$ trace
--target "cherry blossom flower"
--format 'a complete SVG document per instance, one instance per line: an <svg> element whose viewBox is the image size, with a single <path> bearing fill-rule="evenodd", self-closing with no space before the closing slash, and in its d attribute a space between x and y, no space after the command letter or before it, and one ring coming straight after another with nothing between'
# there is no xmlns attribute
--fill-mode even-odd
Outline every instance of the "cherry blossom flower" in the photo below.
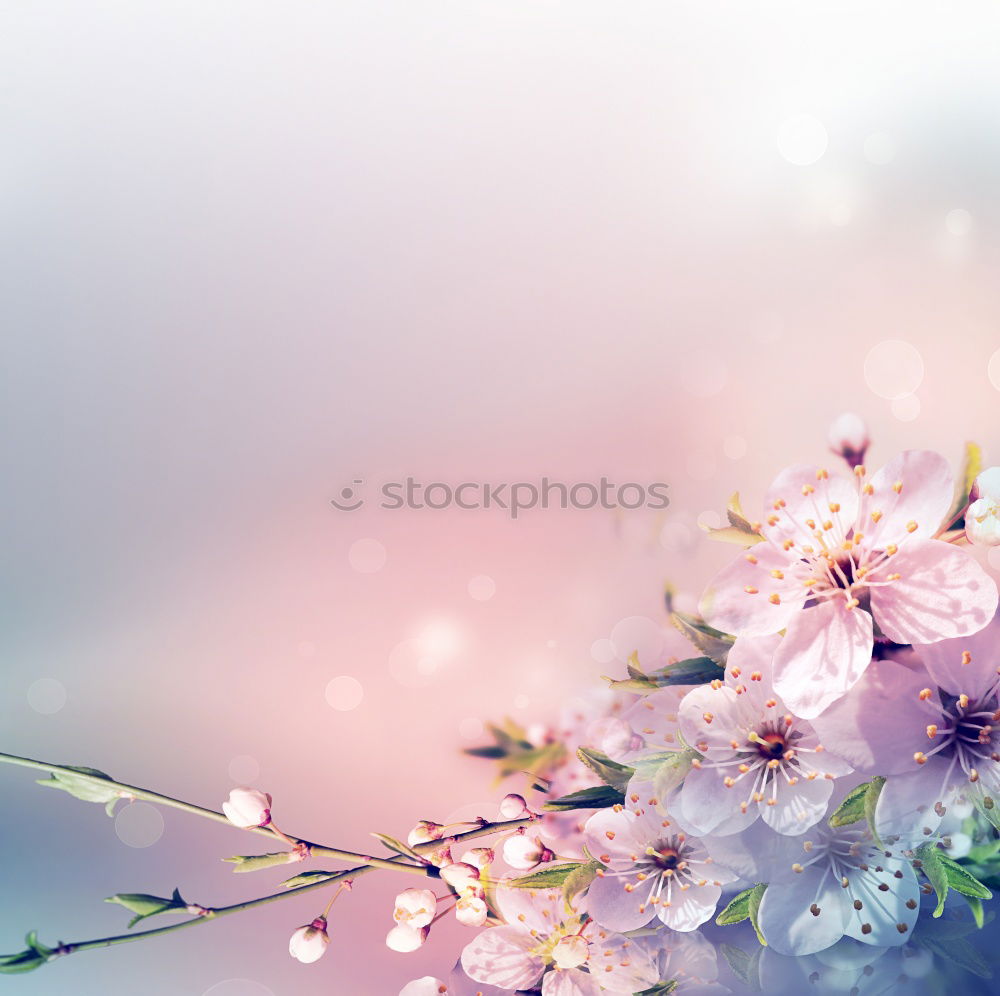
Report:
<svg viewBox="0 0 1000 996"><path fill-rule="evenodd" d="M829 428L828 441L831 451L845 460L851 468L862 465L870 442L867 426L861 417L853 413L844 413L836 418Z"/></svg>
<svg viewBox="0 0 1000 996"><path fill-rule="evenodd" d="M329 937L327 931L327 919L321 915L307 925L298 928L292 935L289 942L289 953L300 962L310 964L319 960L325 952L329 944Z"/></svg>
<svg viewBox="0 0 1000 996"><path fill-rule="evenodd" d="M398 996L450 996L449 986L441 980L430 976L426 976L407 983L400 992Z"/></svg>
<svg viewBox="0 0 1000 996"><path fill-rule="evenodd" d="M630 726L631 730L641 738L641 743L637 748L622 755L621 760L628 761L636 757L645 755L652 751L677 751L685 749L685 745L679 733L679 708L685 696L694 686L683 686L671 685L658 689L643 697L626 712L623 718Z"/></svg>
<svg viewBox="0 0 1000 996"><path fill-rule="evenodd" d="M504 860L510 867L519 870L529 870L544 862L551 861L553 857L553 853L538 836L530 837L525 834L514 834L504 841L502 852Z"/></svg>
<svg viewBox="0 0 1000 996"><path fill-rule="evenodd" d="M433 892L427 889L410 888L397 895L395 900L393 918L398 925L407 925L414 928L419 928L430 925L434 918L436 910L437 900Z"/></svg>
<svg viewBox="0 0 1000 996"><path fill-rule="evenodd" d="M988 547L1000 546L1000 467L993 467L978 476L971 491L971 503L965 515L965 533L970 542L976 545Z"/></svg>
<svg viewBox="0 0 1000 996"><path fill-rule="evenodd" d="M272 801L272 796L250 788L236 788L231 791L228 800L222 804L223 811L228 820L239 828L248 829L267 826L271 821L270 809Z"/></svg>
<svg viewBox="0 0 1000 996"><path fill-rule="evenodd" d="M399 953L411 953L421 947L429 934L429 926L418 928L403 924L392 928L387 935L386 944L390 949Z"/></svg>
<svg viewBox="0 0 1000 996"><path fill-rule="evenodd" d="M672 982L676 985L672 992L690 996L727 996L731 991L718 983L718 961L715 947L699 932L683 933L662 929L653 934L637 938L635 943L649 954L656 969L656 974L660 982Z"/></svg>
<svg viewBox="0 0 1000 996"><path fill-rule="evenodd" d="M408 833L407 842L410 847L424 843L428 843L442 838L445 827L432 821L422 820Z"/></svg>
<svg viewBox="0 0 1000 996"><path fill-rule="evenodd" d="M774 686L794 715L812 719L855 685L871 661L873 645L873 618L884 635L897 644L925 643L972 634L985 626L997 608L997 585L966 552L936 537L952 502L952 474L944 458L929 451L906 451L868 480L862 466L855 468L856 484L809 466L792 466L779 475L766 495L764 521L758 524L763 539L715 577L702 597L701 612L712 625L741 637L787 632L774 656Z"/></svg>
<svg viewBox="0 0 1000 996"><path fill-rule="evenodd" d="M772 687L772 654L780 642L779 637L738 638L728 656L724 682L719 679L690 691L680 705L680 726L684 739L704 755L686 776L676 804L678 819L695 834L730 834L744 829L759 817L779 833L797 835L822 819L833 791L833 778L851 773L850 765L824 748L810 723L792 716Z"/></svg>
<svg viewBox="0 0 1000 996"><path fill-rule="evenodd" d="M497 906L507 925L486 929L463 950L462 965L470 979L508 991L540 988L543 996L597 996L604 991L631 994L649 988L656 980L655 971L647 954L628 938L604 930L593 921L575 912L568 914L559 890L527 890L501 885L496 892Z"/></svg>
<svg viewBox="0 0 1000 996"><path fill-rule="evenodd" d="M597 812L587 820L585 834L589 851L605 866L589 888L586 900L587 911L597 922L611 930L628 931L643 927L656 917L668 926L677 931L692 931L710 918L716 909L722 885L735 880L736 876L715 862L706 842L689 836L659 809L659 800L651 798L631 810L618 806Z"/></svg>
<svg viewBox="0 0 1000 996"><path fill-rule="evenodd" d="M518 794L511 793L505 796L501 802L499 808L499 814L501 819L506 820L516 820L530 815L524 797Z"/></svg>

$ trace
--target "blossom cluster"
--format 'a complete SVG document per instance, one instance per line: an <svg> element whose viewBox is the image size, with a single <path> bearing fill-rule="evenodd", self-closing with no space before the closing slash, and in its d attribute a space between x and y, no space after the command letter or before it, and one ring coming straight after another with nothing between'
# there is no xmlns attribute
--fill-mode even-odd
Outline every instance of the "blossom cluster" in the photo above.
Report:
<svg viewBox="0 0 1000 996"><path fill-rule="evenodd" d="M538 992L544 996L597 996L602 993L722 993L714 947L704 937L706 928L748 921L771 957L844 959L845 946L890 959L885 964L917 972L920 937L932 937L936 918L966 903L970 930L983 923L983 900L992 896L971 856L1000 851L1000 625L997 585L978 560L975 548L1000 545L1000 468L982 469L974 446L958 485L946 459L930 451L906 451L873 473L867 467L868 432L859 418L846 415L832 426L830 444L847 468L795 465L780 473L766 493L760 518L747 516L734 495L726 528L710 531L742 550L707 586L694 613L671 611L677 655L667 663L631 656L625 677L550 728L524 730L510 723L494 729L496 744L470 752L501 759L503 773L524 771L541 792L539 824L512 834L473 871L483 906L483 929L466 944L454 973L414 980L399 995Z"/></svg>

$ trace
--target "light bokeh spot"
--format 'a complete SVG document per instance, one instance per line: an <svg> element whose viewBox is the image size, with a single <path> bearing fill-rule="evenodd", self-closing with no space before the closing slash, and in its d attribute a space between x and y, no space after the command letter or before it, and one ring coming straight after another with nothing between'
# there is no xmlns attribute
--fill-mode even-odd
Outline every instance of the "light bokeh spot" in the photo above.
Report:
<svg viewBox="0 0 1000 996"><path fill-rule="evenodd" d="M665 638L663 628L653 620L644 616L630 616L619 621L614 627L611 633L611 640L617 660L626 661L633 652L638 652L640 665L645 668L656 666L664 650Z"/></svg>
<svg viewBox="0 0 1000 996"><path fill-rule="evenodd" d="M886 165L894 159L896 154L896 143L891 136L883 132L875 132L866 138L863 149L864 156L867 161L875 165Z"/></svg>
<svg viewBox="0 0 1000 996"><path fill-rule="evenodd" d="M912 421L919 416L921 409L921 404L917 395L911 394L900 398L894 399L891 403L890 407L894 416L901 421L907 422Z"/></svg>
<svg viewBox="0 0 1000 996"><path fill-rule="evenodd" d="M864 363L864 377L869 388L877 395L890 401L903 398L914 393L923 381L924 373L924 364L921 354L913 345L905 341L893 339L880 342L869 351Z"/></svg>
<svg viewBox="0 0 1000 996"><path fill-rule="evenodd" d="M41 678L32 683L27 690L26 694L29 705L37 712L44 715L51 715L60 711L65 705L68 697L66 688L59 680L51 678Z"/></svg>
<svg viewBox="0 0 1000 996"><path fill-rule="evenodd" d="M611 662L615 659L615 651L614 646L610 640L606 638L602 638L593 642L591 646L591 657L598 663L603 664L607 664Z"/></svg>
<svg viewBox="0 0 1000 996"><path fill-rule="evenodd" d="M255 784L260 776L260 764L252 755L238 755L231 760L228 767L228 773L231 780L238 785L245 786L251 786Z"/></svg>
<svg viewBox="0 0 1000 996"><path fill-rule="evenodd" d="M969 211L961 208L957 208L948 212L945 218L945 227L951 235L962 236L969 234L973 226L973 218Z"/></svg>
<svg viewBox="0 0 1000 996"><path fill-rule="evenodd" d="M821 159L827 150L828 142L828 134L822 122L814 116L806 113L797 113L782 121L777 133L777 145L780 155L789 163L799 166L811 165Z"/></svg>
<svg viewBox="0 0 1000 996"><path fill-rule="evenodd" d="M158 808L148 803L139 801L124 805L118 811L115 818L115 831L120 840L130 847L139 849L149 847L158 842L164 833L164 819Z"/></svg>
<svg viewBox="0 0 1000 996"><path fill-rule="evenodd" d="M699 527L703 529L718 528L722 527L722 519L720 514L713 509L703 511L699 514L696 521Z"/></svg>
<svg viewBox="0 0 1000 996"><path fill-rule="evenodd" d="M387 551L383 544L374 538L363 538L354 542L350 548L348 558L351 567L356 571L363 574L375 574L384 567L387 560Z"/></svg>
<svg viewBox="0 0 1000 996"><path fill-rule="evenodd" d="M487 575L477 575L469 580L467 587L470 597L478 601L487 601L493 598L496 592L496 583L493 578Z"/></svg>
<svg viewBox="0 0 1000 996"><path fill-rule="evenodd" d="M473 741L477 740L483 736L485 728L483 722L478 717L467 717L459 722L459 733L462 738L466 740Z"/></svg>
<svg viewBox="0 0 1000 996"><path fill-rule="evenodd" d="M325 695L327 703L337 711L352 711L360 705L364 697L364 690L362 685L355 677L348 675L342 675L334 678L327 684Z"/></svg>
<svg viewBox="0 0 1000 996"><path fill-rule="evenodd" d="M697 537L694 531L682 522L674 521L665 524L660 532L660 544L668 551L683 553L693 550L697 542Z"/></svg>
<svg viewBox="0 0 1000 996"><path fill-rule="evenodd" d="M987 370L988 377L991 383L996 390L1000 391L1000 348L993 353L988 363Z"/></svg>

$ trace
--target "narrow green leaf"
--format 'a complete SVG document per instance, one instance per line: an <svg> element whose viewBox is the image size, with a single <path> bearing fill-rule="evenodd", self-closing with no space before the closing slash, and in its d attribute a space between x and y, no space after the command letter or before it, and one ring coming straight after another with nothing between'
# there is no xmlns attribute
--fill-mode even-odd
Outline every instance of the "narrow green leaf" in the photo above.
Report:
<svg viewBox="0 0 1000 996"><path fill-rule="evenodd" d="M921 944L933 954L952 962L968 972L987 979L992 977L992 971L989 965L972 945L964 938L953 938L945 942L931 936L922 938Z"/></svg>
<svg viewBox="0 0 1000 996"><path fill-rule="evenodd" d="M234 856L223 860L235 865L233 872L238 873L251 872L267 868L290 863L298 860L297 855L291 851L285 851L260 855L246 856Z"/></svg>
<svg viewBox="0 0 1000 996"><path fill-rule="evenodd" d="M55 772L45 779L37 779L37 785L64 791L83 801L99 803L106 805L120 798L118 786L112 785L104 785L94 779L111 781L111 777L105 773L93 768L74 766L67 766L68 770ZM83 778L74 776L74 772L87 776Z"/></svg>
<svg viewBox="0 0 1000 996"><path fill-rule="evenodd" d="M181 897L179 890L175 888L170 898L158 897L145 894L119 894L106 898L106 902L117 904L136 914L128 924L130 929L140 922L149 917L164 913L171 912L181 913L187 911L188 903Z"/></svg>
<svg viewBox="0 0 1000 996"><path fill-rule="evenodd" d="M601 752L587 747L582 747L577 750L577 756L582 763L600 777L606 784L623 793L634 773L634 768L615 761Z"/></svg>
<svg viewBox="0 0 1000 996"><path fill-rule="evenodd" d="M943 864L940 859L942 852L935 844L928 843L920 846L916 851L916 858L920 863L921 869L934 889L938 902L937 906L932 914L934 918L939 918L943 914L949 886L948 877Z"/></svg>
<svg viewBox="0 0 1000 996"><path fill-rule="evenodd" d="M571 874L583 865L579 863L566 863L568 864L549 865L541 870L518 878L507 880L505 884L512 887L530 889L553 888L562 888Z"/></svg>
<svg viewBox="0 0 1000 996"><path fill-rule="evenodd" d="M962 472L957 482L956 493L952 509L946 522L955 519L965 508L968 503L971 490L976 478L982 472L982 450L978 444L968 441L965 445L965 451Z"/></svg>
<svg viewBox="0 0 1000 996"><path fill-rule="evenodd" d="M691 685L704 684L724 677L725 671L709 657L703 656L683 660L646 674L634 668L629 668L629 677L625 679L615 679L605 676L611 687L623 691L633 691L644 695L656 689L673 685Z"/></svg>
<svg viewBox="0 0 1000 996"><path fill-rule="evenodd" d="M845 826L860 821L866 817L865 802L870 783L864 782L849 791L843 802L828 819L829 825L834 828Z"/></svg>
<svg viewBox="0 0 1000 996"><path fill-rule="evenodd" d="M679 984L677 980L670 980L668 981L662 981L653 987L636 994L636 996L666 996L676 991Z"/></svg>
<svg viewBox="0 0 1000 996"><path fill-rule="evenodd" d="M623 793L616 790L609 786L597 786L576 791L544 804L543 809L550 812L558 812L585 809L601 809L624 804L625 798Z"/></svg>
<svg viewBox="0 0 1000 996"><path fill-rule="evenodd" d="M982 900L976 897L965 895L963 897L969 905L973 918L977 928L982 929L984 925L984 913Z"/></svg>
<svg viewBox="0 0 1000 996"><path fill-rule="evenodd" d="M563 900L568 913L574 913L573 901L579 894L589 887L596 876L597 870L602 866L595 860L591 860L574 868L563 882Z"/></svg>
<svg viewBox="0 0 1000 996"><path fill-rule="evenodd" d="M948 885L953 889L967 896L983 899L992 899L992 892L961 865L943 851L938 854L946 876Z"/></svg>
<svg viewBox="0 0 1000 996"><path fill-rule="evenodd" d="M759 922L759 910L762 899L767 888L767 884L758 884L751 891L748 907L749 918L756 934L759 942L763 946L767 946L767 942L761 929Z"/></svg>
<svg viewBox="0 0 1000 996"><path fill-rule="evenodd" d="M397 839L385 834L377 832L371 832L371 835L382 843L388 849L402 855L412 858L419 862L423 861L419 854L410 847Z"/></svg>
<svg viewBox="0 0 1000 996"><path fill-rule="evenodd" d="M763 951L760 947L749 953L738 947L724 943L718 948L726 959L734 975L743 983L754 991L760 991L759 962Z"/></svg>
<svg viewBox="0 0 1000 996"><path fill-rule="evenodd" d="M716 924L720 926L730 925L738 923L749 918L749 910L750 898L753 888L749 888L741 892L732 899L716 918Z"/></svg>
<svg viewBox="0 0 1000 996"><path fill-rule="evenodd" d="M875 776L868 784L863 803L864 815L876 844L880 847L883 846L877 833L875 821L875 812L878 800L886 780L883 776Z"/></svg>
<svg viewBox="0 0 1000 996"><path fill-rule="evenodd" d="M719 665L724 665L728 653L736 638L710 626L698 617L675 611L670 616L672 624L703 654Z"/></svg>
<svg viewBox="0 0 1000 996"><path fill-rule="evenodd" d="M295 888L300 886L318 883L319 881L331 878L341 873L330 871L316 870L302 873L286 880L280 884L286 888Z"/></svg>

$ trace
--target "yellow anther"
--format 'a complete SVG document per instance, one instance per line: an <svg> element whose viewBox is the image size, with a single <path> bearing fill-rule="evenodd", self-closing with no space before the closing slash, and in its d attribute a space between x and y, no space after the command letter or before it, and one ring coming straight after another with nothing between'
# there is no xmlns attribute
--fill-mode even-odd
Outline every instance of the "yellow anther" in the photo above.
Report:
<svg viewBox="0 0 1000 996"><path fill-rule="evenodd" d="M772 577L778 580L784 580L784 573L779 569L774 569L770 572Z"/></svg>
<svg viewBox="0 0 1000 996"><path fill-rule="evenodd" d="M715 716L711 713L707 712L704 713L702 718L706 724L711 724Z"/></svg>
<svg viewBox="0 0 1000 996"><path fill-rule="evenodd" d="M923 688L919 693L919 699L923 701L929 700L932 696L932 690L929 688Z"/></svg>
<svg viewBox="0 0 1000 996"><path fill-rule="evenodd" d="M773 593L769 596L768 600L771 604L778 605L781 601L780 597L778 593Z"/></svg>
<svg viewBox="0 0 1000 996"><path fill-rule="evenodd" d="M933 739L937 735L938 731L938 726L935 724L929 724L926 728L926 733L929 739Z"/></svg>
<svg viewBox="0 0 1000 996"><path fill-rule="evenodd" d="M917 522L915 520L911 520L907 523L906 528L909 533L913 533L917 530L918 526Z"/></svg>
<svg viewBox="0 0 1000 996"><path fill-rule="evenodd" d="M803 496L808 496L813 493L814 493L815 489L814 487L808 484L804 484L802 487L801 492Z"/></svg>
<svg viewBox="0 0 1000 996"><path fill-rule="evenodd" d="M758 564L758 558L754 555L750 553L745 554L745 559L750 563L754 565Z"/></svg>
<svg viewBox="0 0 1000 996"><path fill-rule="evenodd" d="M960 708L964 710L968 707L969 703L969 696L963 693L959 695L958 702Z"/></svg>
<svg viewBox="0 0 1000 996"><path fill-rule="evenodd" d="M921 765L925 764L927 760L926 755L922 752L919 751L914 753L913 758L915 762Z"/></svg>
<svg viewBox="0 0 1000 996"><path fill-rule="evenodd" d="M873 522L877 524L883 516L883 512L880 510L874 510L871 514L871 518Z"/></svg>
<svg viewBox="0 0 1000 996"><path fill-rule="evenodd" d="M893 489L896 494L900 494L903 488L903 484L902 481L896 481L893 485Z"/></svg>
<svg viewBox="0 0 1000 996"><path fill-rule="evenodd" d="M755 587L749 585L744 587L745 593L750 594L757 594L759 590Z"/></svg>
<svg viewBox="0 0 1000 996"><path fill-rule="evenodd" d="M970 651L963 651L962 655L961 664L965 666L971 663L972 657Z"/></svg>
<svg viewBox="0 0 1000 996"><path fill-rule="evenodd" d="M894 544L890 544L886 546L885 552L887 556L891 556L895 555L898 551L898 546Z"/></svg>

